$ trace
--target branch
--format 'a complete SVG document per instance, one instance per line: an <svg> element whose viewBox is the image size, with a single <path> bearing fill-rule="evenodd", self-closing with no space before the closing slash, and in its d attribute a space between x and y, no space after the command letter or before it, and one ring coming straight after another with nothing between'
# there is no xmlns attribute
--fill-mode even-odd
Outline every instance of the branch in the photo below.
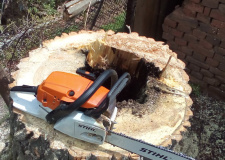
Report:
<svg viewBox="0 0 225 160"><path fill-rule="evenodd" d="M28 27L22 34L17 41L16 45L15 46L14 50L12 54L12 56L8 62L9 64L9 73L12 73L11 72L11 65L13 60L15 56L15 53L17 49L17 44L18 46L19 42L21 39L26 33L29 29ZM10 74L10 75L11 75L12 74Z"/></svg>
<svg viewBox="0 0 225 160"><path fill-rule="evenodd" d="M1 85L0 90L0 94L8 107L10 106L9 93L9 86L8 88L9 81L5 72L3 68L0 66L0 87Z"/></svg>
<svg viewBox="0 0 225 160"><path fill-rule="evenodd" d="M168 67L171 60L172 56L170 56L166 65L163 69L160 75L160 79L163 79L161 78L165 77L166 70Z"/></svg>
<svg viewBox="0 0 225 160"><path fill-rule="evenodd" d="M87 21L90 8L92 0L91 0L89 4L89 6L87 10L85 18L84 29L86 30Z"/></svg>

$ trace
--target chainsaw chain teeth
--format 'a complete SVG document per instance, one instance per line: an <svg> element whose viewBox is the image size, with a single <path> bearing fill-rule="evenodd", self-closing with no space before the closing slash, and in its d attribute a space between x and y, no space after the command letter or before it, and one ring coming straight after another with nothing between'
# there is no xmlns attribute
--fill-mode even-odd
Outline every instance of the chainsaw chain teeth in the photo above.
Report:
<svg viewBox="0 0 225 160"><path fill-rule="evenodd" d="M142 140L140 140L133 138L121 133L117 133L113 131L109 130L111 131L107 131L110 133L125 137L126 138L139 142L143 144L145 144L155 148L157 148L164 151L169 152L173 154L177 155L184 158L188 160L194 160L196 159L187 156L181 153L179 153L173 152L173 151L161 146L156 146L146 142ZM128 149L123 148L123 149L128 151L131 152L133 151L126 150Z"/></svg>

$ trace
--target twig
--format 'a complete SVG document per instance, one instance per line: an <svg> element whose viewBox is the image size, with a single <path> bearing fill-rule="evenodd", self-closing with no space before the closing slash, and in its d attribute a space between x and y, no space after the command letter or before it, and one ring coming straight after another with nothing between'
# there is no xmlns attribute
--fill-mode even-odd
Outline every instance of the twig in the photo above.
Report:
<svg viewBox="0 0 225 160"><path fill-rule="evenodd" d="M162 79L163 78L167 68L171 60L172 56L170 56L166 65L163 69L160 75L160 79Z"/></svg>
<svg viewBox="0 0 225 160"><path fill-rule="evenodd" d="M92 0L91 0L89 4L88 10L87 10L85 19L84 28L86 30L87 21L88 15L90 8Z"/></svg>
<svg viewBox="0 0 225 160"><path fill-rule="evenodd" d="M7 64L7 66L9 62L9 71L11 77L11 68L12 62L15 56L15 53L17 49L17 44L18 46L19 42L21 39L26 33L30 28L27 28L24 32L19 38L20 39L18 39L13 52L12 55L12 56L8 62Z"/></svg>
<svg viewBox="0 0 225 160"><path fill-rule="evenodd" d="M90 30L92 30L96 23L97 19L99 15L104 2L104 0L101 0L100 4L94 18L91 25Z"/></svg>
<svg viewBox="0 0 225 160"><path fill-rule="evenodd" d="M131 27L128 25L125 26L128 28L129 32L130 35L131 32Z"/></svg>
<svg viewBox="0 0 225 160"><path fill-rule="evenodd" d="M4 8L5 0L3 0L2 3L1 11L0 22L0 26L1 24L2 17L4 10L3 12Z"/></svg>

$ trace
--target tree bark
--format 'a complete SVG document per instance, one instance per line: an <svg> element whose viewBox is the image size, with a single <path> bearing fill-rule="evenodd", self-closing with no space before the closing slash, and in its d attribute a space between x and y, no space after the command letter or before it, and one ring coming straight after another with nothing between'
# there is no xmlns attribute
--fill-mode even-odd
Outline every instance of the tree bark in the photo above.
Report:
<svg viewBox="0 0 225 160"><path fill-rule="evenodd" d="M138 0L137 3L135 10L134 25L132 29L134 32L138 32L141 35L153 38L157 40L162 40L162 25L165 17L175 9L176 5L181 5L183 1L184 0L147 0L149 1L143 0Z"/></svg>
<svg viewBox="0 0 225 160"><path fill-rule="evenodd" d="M134 23L135 11L137 0L128 0L127 4L127 8L126 17L125 24L131 27L132 30L133 28ZM129 33L128 29L127 32L128 33Z"/></svg>
<svg viewBox="0 0 225 160"><path fill-rule="evenodd" d="M4 100L7 106L10 106L9 93L9 88L8 86L10 82L9 83L8 77L6 73L2 67L0 65L0 87L1 85L0 90L0 94Z"/></svg>

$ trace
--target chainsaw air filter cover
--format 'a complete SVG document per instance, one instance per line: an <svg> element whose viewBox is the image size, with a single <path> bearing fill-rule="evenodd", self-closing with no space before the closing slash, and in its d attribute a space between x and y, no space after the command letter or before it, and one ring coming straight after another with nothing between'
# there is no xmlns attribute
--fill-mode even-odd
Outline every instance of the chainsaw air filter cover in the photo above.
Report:
<svg viewBox="0 0 225 160"><path fill-rule="evenodd" d="M40 101L43 105L43 106L51 108L53 110L59 106L61 102L66 102L71 103L75 101L78 98L90 87L93 82L93 81L81 76L70 73L61 72L59 71L55 71L50 74L47 78L47 79L42 82L43 83L38 86L37 97L38 101ZM109 91L108 89L102 86L101 86L86 103L85 103L80 107L87 108L93 108L98 107L101 103L106 97Z"/></svg>

